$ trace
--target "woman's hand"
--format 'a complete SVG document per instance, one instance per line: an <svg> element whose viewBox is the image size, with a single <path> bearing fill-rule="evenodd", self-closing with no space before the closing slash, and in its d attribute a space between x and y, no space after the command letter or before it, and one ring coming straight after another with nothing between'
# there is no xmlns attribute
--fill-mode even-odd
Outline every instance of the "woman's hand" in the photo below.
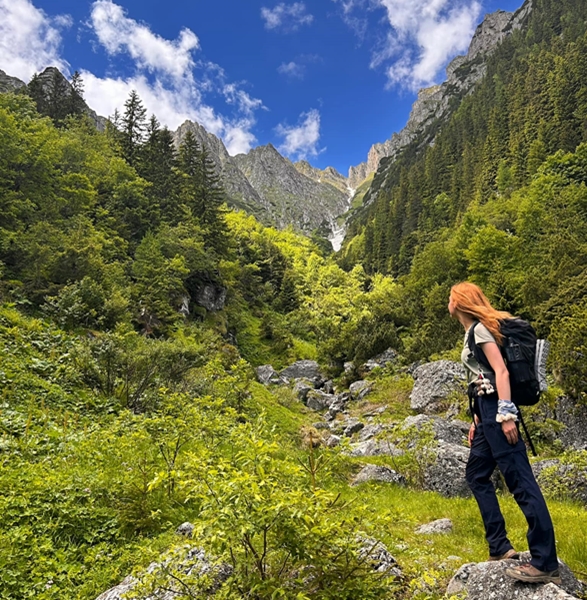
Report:
<svg viewBox="0 0 587 600"><path fill-rule="evenodd" d="M471 425L468 434L468 441L470 448L472 445L476 427L474 423L472 424Z"/></svg>
<svg viewBox="0 0 587 600"><path fill-rule="evenodd" d="M509 444L514 445L518 442L518 430L515 421L509 420L502 422L502 430Z"/></svg>

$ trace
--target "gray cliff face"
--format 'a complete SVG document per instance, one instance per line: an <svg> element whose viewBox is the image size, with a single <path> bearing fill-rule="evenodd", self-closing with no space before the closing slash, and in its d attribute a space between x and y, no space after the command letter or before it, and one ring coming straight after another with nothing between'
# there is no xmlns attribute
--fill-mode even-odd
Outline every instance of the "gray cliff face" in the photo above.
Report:
<svg viewBox="0 0 587 600"><path fill-rule="evenodd" d="M347 194L329 183L318 182L303 174L287 159L281 156L272 144L253 149L247 155L241 154L233 157L238 166L247 179L263 199L265 205L271 213L272 219L278 227L284 227L290 224L303 231L309 232L323 225L329 226L339 215L345 212L347 205Z"/></svg>
<svg viewBox="0 0 587 600"><path fill-rule="evenodd" d="M174 133L174 140L177 148L181 145L188 131L192 133L199 144L206 148L215 166L227 195L227 201L230 205L243 210L254 215L263 222L268 223L272 222L266 215L267 207L261 197L240 170L233 157L229 155L222 141L216 136L210 133L198 123L186 120Z"/></svg>
<svg viewBox="0 0 587 600"><path fill-rule="evenodd" d="M207 131L198 123L187 121L174 133L176 147L180 146L187 132L191 131L197 141L207 149L226 190L228 204L252 214L264 223L282 228L291 225L300 230L309 232L325 223L329 226L336 218L346 210L348 197L346 178L330 167L322 171L313 167L305 161L294 164L282 155L271 145L255 148L248 153L231 157L220 139Z"/></svg>
<svg viewBox="0 0 587 600"><path fill-rule="evenodd" d="M406 127L398 133L394 133L390 139L382 143L374 144L368 154L367 162L349 169L349 186L356 189L366 177L377 170L382 158L394 158L435 120L447 116L450 109L450 100L456 96L463 96L471 92L478 81L485 75L486 69L485 59L489 56L502 40L516 30L521 28L532 8L531 0L527 0L521 8L514 13L500 11L487 15L482 23L478 26L470 44L467 55L457 57L446 67L447 79L443 84L420 90L417 100L414 104ZM429 144L434 140L428 140Z"/></svg>
<svg viewBox="0 0 587 600"><path fill-rule="evenodd" d="M73 88L65 76L55 67L47 67L43 72L38 75L38 79L42 86L44 91L49 95L51 87L54 83L55 78L60 79L63 84L68 95L73 92ZM84 100L83 107L83 111L91 120L99 131L105 131L107 119L99 115L87 105Z"/></svg>
<svg viewBox="0 0 587 600"><path fill-rule="evenodd" d="M18 78L7 75L4 71L0 70L0 93L6 93L18 90L20 88L24 87L26 84Z"/></svg>

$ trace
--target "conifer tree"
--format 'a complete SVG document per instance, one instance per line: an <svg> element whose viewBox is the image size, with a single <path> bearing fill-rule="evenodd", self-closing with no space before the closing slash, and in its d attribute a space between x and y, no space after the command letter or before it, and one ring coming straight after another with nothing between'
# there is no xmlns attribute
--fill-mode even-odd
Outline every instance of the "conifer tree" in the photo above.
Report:
<svg viewBox="0 0 587 600"><path fill-rule="evenodd" d="M124 105L125 109L121 119L120 134L121 132L120 141L123 155L129 164L136 167L138 163L140 148L144 139L146 127L146 109L136 91L132 90Z"/></svg>

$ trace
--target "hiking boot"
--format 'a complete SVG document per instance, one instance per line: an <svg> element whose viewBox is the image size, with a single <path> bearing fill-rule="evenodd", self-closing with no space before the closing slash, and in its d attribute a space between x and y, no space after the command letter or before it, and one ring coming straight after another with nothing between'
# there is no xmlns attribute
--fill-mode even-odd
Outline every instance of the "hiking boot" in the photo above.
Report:
<svg viewBox="0 0 587 600"><path fill-rule="evenodd" d="M558 569L548 572L540 571L529 563L514 567L505 568L505 573L509 576L520 581L528 583L547 583L551 582L560 585L562 581Z"/></svg>
<svg viewBox="0 0 587 600"><path fill-rule="evenodd" d="M517 560L519 559L519 553L512 548L511 548L504 553L500 555L492 556L490 555L488 559L490 562L510 559Z"/></svg>

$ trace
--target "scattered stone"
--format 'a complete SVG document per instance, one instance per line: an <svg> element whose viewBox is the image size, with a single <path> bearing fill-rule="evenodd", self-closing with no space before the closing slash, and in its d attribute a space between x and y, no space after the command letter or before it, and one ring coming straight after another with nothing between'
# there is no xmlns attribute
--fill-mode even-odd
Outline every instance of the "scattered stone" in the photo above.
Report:
<svg viewBox="0 0 587 600"><path fill-rule="evenodd" d="M379 456L383 455L392 456L402 456L405 452L386 440L378 440L370 439L353 446L351 453L351 456L360 457Z"/></svg>
<svg viewBox="0 0 587 600"><path fill-rule="evenodd" d="M275 385L284 385L287 383L272 366L268 364L260 366L255 369L258 381L264 385L274 384Z"/></svg>
<svg viewBox="0 0 587 600"><path fill-rule="evenodd" d="M366 441L374 437L383 431L384 431L385 427L381 424L369 424L362 429L359 436L359 441Z"/></svg>
<svg viewBox="0 0 587 600"><path fill-rule="evenodd" d="M193 534L194 529L194 525L189 522L183 522L176 530L176 534L184 536L184 537L191 538Z"/></svg>
<svg viewBox="0 0 587 600"><path fill-rule="evenodd" d="M384 574L388 577L402 577L402 572L396 560L391 554L385 545L381 541L371 538L361 536L357 538L361 543L361 548L359 551L360 558L367 560L374 571L378 573Z"/></svg>
<svg viewBox="0 0 587 600"><path fill-rule="evenodd" d="M313 384L307 380L302 379L297 381L296 382L293 389L294 392L300 400L304 403L306 403L307 397L308 392L314 389Z"/></svg>
<svg viewBox="0 0 587 600"><path fill-rule="evenodd" d="M320 390L313 389L307 392L306 405L310 410L320 411L328 409L335 400L337 398L333 395L324 393Z"/></svg>
<svg viewBox="0 0 587 600"><path fill-rule="evenodd" d="M346 373L351 373L354 367L354 363L351 361L347 362L345 362L343 366L345 374Z"/></svg>
<svg viewBox="0 0 587 600"><path fill-rule="evenodd" d="M505 569L510 566L519 564L519 561L508 560L492 562L470 563L461 566L448 585L447 596L465 593L467 600L513 600L566 600L577 597L583 593L583 586L574 576L566 564L559 560L559 568L561 573L562 583L560 587L554 584L529 584L517 581L505 574ZM530 559L530 554L526 552L521 554L520 560L527 563Z"/></svg>
<svg viewBox="0 0 587 600"><path fill-rule="evenodd" d="M357 475L353 480L351 485L358 485L358 484L370 481L376 481L404 486L405 486L405 478L394 470L388 467L369 464L365 466Z"/></svg>
<svg viewBox="0 0 587 600"><path fill-rule="evenodd" d="M361 366L362 370L371 371L376 368L383 368L389 364L393 363L396 359L397 355L396 351L391 348L378 355L370 359L364 364Z"/></svg>
<svg viewBox="0 0 587 600"><path fill-rule="evenodd" d="M330 429L330 424L322 421L312 424L312 427L318 430L323 429Z"/></svg>
<svg viewBox="0 0 587 600"><path fill-rule="evenodd" d="M357 419L350 419L345 422L344 432L344 436L350 437L354 434L359 432L366 426L361 422Z"/></svg>
<svg viewBox="0 0 587 600"><path fill-rule="evenodd" d="M388 409L388 405L384 405L376 408L370 409L361 416L366 417L364 418L378 416L382 414Z"/></svg>
<svg viewBox="0 0 587 600"><path fill-rule="evenodd" d="M327 380L323 385L323 389L325 392L330 394L334 394L335 390L334 389L334 385L332 380Z"/></svg>
<svg viewBox="0 0 587 600"><path fill-rule="evenodd" d="M421 414L421 415L406 417L400 429L405 430L411 427L415 427L419 431L429 427L432 429L435 439L453 444L461 444L467 439L466 437L469 430L469 425L465 423L465 428L463 431L463 421L448 421L440 417Z"/></svg>
<svg viewBox="0 0 587 600"><path fill-rule="evenodd" d="M341 442L341 437L336 435L330 435L325 441L325 446L329 448L333 448L339 446Z"/></svg>
<svg viewBox="0 0 587 600"><path fill-rule="evenodd" d="M331 420L335 419L338 414L344 412L347 398L347 394L340 394L335 396L335 400L331 403L328 411L325 417L327 420Z"/></svg>
<svg viewBox="0 0 587 600"><path fill-rule="evenodd" d="M362 399L371 392L373 386L372 382L364 380L360 380L351 384L349 388L350 393L353 400L357 401Z"/></svg>
<svg viewBox="0 0 587 600"><path fill-rule="evenodd" d="M420 412L429 413L440 412L448 408L447 403L449 395L456 391L465 392L465 373L462 364L445 360L422 364L414 370L413 375L415 382L414 387L410 395L411 408Z"/></svg>
<svg viewBox="0 0 587 600"><path fill-rule="evenodd" d="M453 524L451 520L447 518L442 518L421 526L416 531L417 534L427 535L428 534L447 534L453 532Z"/></svg>
<svg viewBox="0 0 587 600"><path fill-rule="evenodd" d="M208 596L212 596L232 574L232 567L227 564L213 564L201 548L191 548L180 558L168 558L162 563L152 563L147 569L148 575L161 571L161 567L165 565L166 569L171 568L192 578L198 576L211 575L213 581L207 591ZM187 590L178 582L171 577L169 577L164 589L157 589L144 600L175 600L186 595L186 591L196 594L197 590ZM96 600L123 600L138 584L139 580L132 576L128 576L118 585L100 595Z"/></svg>
<svg viewBox="0 0 587 600"><path fill-rule="evenodd" d="M305 379L311 381L315 387L319 387L324 383L325 379L322 375L318 364L316 361L306 360L302 360L294 363L280 372L280 375L287 380Z"/></svg>

